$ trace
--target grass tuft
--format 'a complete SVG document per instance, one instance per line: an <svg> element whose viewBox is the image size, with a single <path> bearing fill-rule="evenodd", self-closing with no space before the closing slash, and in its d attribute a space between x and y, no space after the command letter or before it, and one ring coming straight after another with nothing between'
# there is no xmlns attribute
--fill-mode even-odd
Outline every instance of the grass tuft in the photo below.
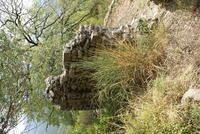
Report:
<svg viewBox="0 0 200 134"><path fill-rule="evenodd" d="M121 42L115 45L115 49L105 48L97 51L97 55L93 57L88 61L84 61L84 62L80 64L86 68L91 68L97 70L93 75L94 80L97 82L96 87L98 90L98 100L103 110L100 111L101 118L99 123L104 126L106 132L124 132L124 123L121 119L126 111L129 104L129 101L136 97L138 94L142 94L147 88L148 83L159 75L159 73L163 71L163 67L161 67L164 61L165 57L164 47L167 45L167 41L166 30L162 24L158 24L155 28L150 29L142 28L140 30L140 34L137 34L134 39L131 43L125 43Z"/></svg>

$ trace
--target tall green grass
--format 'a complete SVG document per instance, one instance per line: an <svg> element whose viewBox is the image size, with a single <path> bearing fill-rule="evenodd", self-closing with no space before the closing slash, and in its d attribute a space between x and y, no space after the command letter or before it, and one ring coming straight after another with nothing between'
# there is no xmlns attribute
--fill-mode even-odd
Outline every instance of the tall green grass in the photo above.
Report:
<svg viewBox="0 0 200 134"><path fill-rule="evenodd" d="M75 128L77 134L85 132L91 134L95 133L100 134L146 134L198 134L200 131L200 110L199 105L195 102L191 102L187 104L181 104L181 98L185 92L189 89L196 78L195 66L192 63L179 69L177 73L171 73L167 68L166 55L165 48L168 44L167 30L162 23L159 23L148 30L144 24L140 24L140 32L136 34L134 39L129 43L120 42L115 44L115 48L103 48L97 51L97 55L92 57L87 61L85 61L80 65L86 68L91 68L97 70L92 74L93 78L96 82L97 96L100 107L96 114L98 115L90 124L84 123L85 118L79 118Z"/></svg>
<svg viewBox="0 0 200 134"><path fill-rule="evenodd" d="M182 105L180 100L186 90L187 91L194 79L195 74L193 64L190 64L184 68L180 68L176 74L172 76L166 66L169 66L165 63L166 57L165 47L168 45L167 29L159 20L158 23L151 28L148 27L148 22L143 22L138 26L139 32L135 34L134 39L130 43L120 42L113 44L115 48L103 48L96 50L97 54L86 61L79 64L85 68L90 68L96 70L92 77L96 82L97 96L100 108L97 112L97 116L90 125L79 120L86 120L79 118L74 129L75 129L77 134L84 134L84 132L88 134L111 134L109 133L118 134L194 134L198 134L200 131L200 109L198 104L194 102ZM186 3L186 7L191 4L184 0L185 1L174 0L177 6L181 7ZM170 1L161 1L165 3Z"/></svg>
<svg viewBox="0 0 200 134"><path fill-rule="evenodd" d="M156 78L163 69L161 66L163 63L163 59L165 59L165 55L164 48L167 43L166 34L166 30L161 23L155 27L151 29L144 28L140 28L140 33L135 36L134 40L129 43L120 42L116 44L114 49L106 48L101 49L97 50L97 54L88 61L81 63L82 67L95 69L96 71L93 75L93 79L97 82L96 87L98 90L97 96L100 107L102 108L99 112L100 116L98 122L99 120L99 125L103 127L106 133L124 132L124 128L125 123L121 119L126 112L130 101L140 94L146 91L148 83L152 80Z"/></svg>

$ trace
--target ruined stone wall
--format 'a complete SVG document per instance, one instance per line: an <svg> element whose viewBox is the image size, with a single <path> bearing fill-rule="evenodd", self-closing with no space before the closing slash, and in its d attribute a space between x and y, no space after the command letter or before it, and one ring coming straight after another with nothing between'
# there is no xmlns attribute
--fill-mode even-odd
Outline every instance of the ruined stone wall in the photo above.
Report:
<svg viewBox="0 0 200 134"><path fill-rule="evenodd" d="M83 60L88 60L88 58L95 54L97 48L106 47L114 47L114 43L115 44L120 41L129 41L133 39L136 32L138 32L138 27L141 21L147 21L150 27L157 21L161 22L165 25L168 30L169 42L167 50L166 48L167 55L167 59L166 61L170 68L171 74L178 73L176 68L184 67L190 60L196 64L198 58L194 58L200 50L199 44L200 42L200 22L200 17L193 14L194 13L181 11L171 12L161 7L161 5L157 5L150 1L141 1L137 0L133 1L129 0L119 0L117 5L114 0L110 8L111 10L107 16L105 22L107 26L81 26L71 41L64 46L63 57L63 74L56 76L51 76L46 79L47 89L47 96L54 104L59 105L62 110L87 110L94 109L98 108L98 105L95 87L96 82L91 78L91 74L96 70L83 68L76 64ZM180 49L182 53L178 52L176 48Z"/></svg>
<svg viewBox="0 0 200 134"><path fill-rule="evenodd" d="M132 23L121 26L114 27L108 26L81 26L71 41L64 46L63 57L63 70L64 70L62 74L57 76L51 76L46 79L47 89L47 96L54 104L59 105L62 110L85 110L94 109L98 108L98 104L97 99L95 87L96 82L91 78L91 75L95 70L83 68L76 64L82 60L86 60L93 55L95 55L96 49L108 47L114 47L115 44L120 44L117 42L131 41L134 37L135 33L138 32L138 25L141 20L149 21L149 28L155 22L155 20L163 14L163 11L161 12L160 6L154 5L149 6L151 7L144 13L149 14L147 18L144 15L140 18L137 17L132 19ZM111 4L107 19L112 16L113 5L117 2L114 0ZM110 21L105 19L105 23L110 23ZM156 10L158 12L153 12Z"/></svg>
<svg viewBox="0 0 200 134"><path fill-rule="evenodd" d="M107 47L113 47L114 42L129 40L133 37L135 31L135 27L130 25L115 28L114 27L94 26L81 26L77 33L71 41L65 45L63 53L63 68L64 72L58 76L51 76L46 79L47 89L47 93L48 97L54 104L59 105L61 109L66 110L86 110L93 109L97 108L98 103L96 100L96 93L95 86L96 82L91 78L91 75L95 70L83 68L76 64L82 60L86 60L93 55L95 55L96 48Z"/></svg>

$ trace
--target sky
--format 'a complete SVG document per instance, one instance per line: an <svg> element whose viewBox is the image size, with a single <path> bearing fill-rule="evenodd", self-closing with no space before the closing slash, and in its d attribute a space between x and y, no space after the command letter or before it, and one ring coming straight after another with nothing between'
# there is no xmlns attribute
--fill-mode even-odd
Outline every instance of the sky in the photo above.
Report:
<svg viewBox="0 0 200 134"><path fill-rule="evenodd" d="M28 122L27 119L25 120L19 124L16 128L12 129L8 134L60 134L58 133L59 129L58 127L50 126L49 125L47 129L46 130L46 125L48 124L34 121Z"/></svg>
<svg viewBox="0 0 200 134"><path fill-rule="evenodd" d="M23 0L23 1L25 8L29 8L33 5L33 1L35 0Z"/></svg>
<svg viewBox="0 0 200 134"><path fill-rule="evenodd" d="M26 121L24 120L18 124L15 128L11 130L8 134L21 134L25 128L26 126ZM22 116L22 118L23 118L23 117Z"/></svg>

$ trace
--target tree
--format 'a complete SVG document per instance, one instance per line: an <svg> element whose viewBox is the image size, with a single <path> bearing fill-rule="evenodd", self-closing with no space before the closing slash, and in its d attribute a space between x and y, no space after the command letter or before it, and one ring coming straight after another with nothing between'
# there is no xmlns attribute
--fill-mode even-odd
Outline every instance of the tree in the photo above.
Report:
<svg viewBox="0 0 200 134"><path fill-rule="evenodd" d="M22 108L24 104L26 104L28 100L28 96L31 91L30 86L29 70L30 68L29 64L26 63L26 56L27 54L22 47L15 39L14 37L8 36L2 29L0 32L0 90L0 133L6 133L9 131L18 124L20 119L24 112L23 108Z"/></svg>
<svg viewBox="0 0 200 134"><path fill-rule="evenodd" d="M71 112L61 111L50 103L45 96L45 86L44 79L50 75L56 75L60 73L62 69L61 60L63 44L70 40L73 33L80 24L86 24L90 23L95 24L101 24L103 21L103 15L105 12L104 8L108 5L103 2L108 0L101 1L95 0L59 0L57 1L53 0L41 2L35 1L32 8L26 9L23 4L22 0L0 0L0 27L1 25L0 44L0 133L6 133L19 123L22 116L27 115L29 119L37 119L37 121L45 121L49 124L57 125L64 124L73 123Z"/></svg>
<svg viewBox="0 0 200 134"><path fill-rule="evenodd" d="M29 43L31 47L37 46L43 44L43 39L48 39L52 36L60 36L64 38L66 33L71 31L80 24L90 18L95 16L97 12L98 7L101 3L96 0L70 0L48 1L44 1L43 3L37 2L34 3L33 8L29 9L25 9L23 4L23 0L0 0L0 21L1 27L7 26L8 23L11 23L16 29L19 34ZM46 34L47 31L55 31L58 33Z"/></svg>

